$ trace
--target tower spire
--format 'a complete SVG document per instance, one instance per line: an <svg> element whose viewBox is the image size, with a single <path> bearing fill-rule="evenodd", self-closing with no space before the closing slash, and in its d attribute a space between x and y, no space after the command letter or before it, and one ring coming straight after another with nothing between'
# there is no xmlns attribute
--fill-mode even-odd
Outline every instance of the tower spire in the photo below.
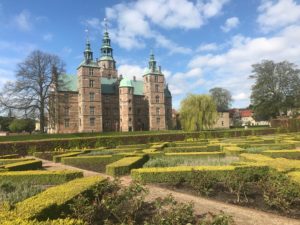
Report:
<svg viewBox="0 0 300 225"><path fill-rule="evenodd" d="M85 62L88 64L92 61L93 61L93 51L92 53L89 37L89 30L87 29L85 30L86 34L86 45L84 53Z"/></svg>
<svg viewBox="0 0 300 225"><path fill-rule="evenodd" d="M104 18L104 29L105 27L104 35L102 41L101 52L101 56L100 60L113 60L113 50L111 46L111 43L108 31L107 20L108 19Z"/></svg>
<svg viewBox="0 0 300 225"><path fill-rule="evenodd" d="M156 70L156 61L154 55L153 50L152 48L150 52L149 67L150 71L155 72Z"/></svg>

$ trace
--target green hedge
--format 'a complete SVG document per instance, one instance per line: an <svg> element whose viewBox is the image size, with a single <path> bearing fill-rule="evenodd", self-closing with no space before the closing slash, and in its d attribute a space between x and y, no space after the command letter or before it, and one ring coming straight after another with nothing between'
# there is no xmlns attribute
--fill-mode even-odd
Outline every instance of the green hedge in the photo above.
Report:
<svg viewBox="0 0 300 225"><path fill-rule="evenodd" d="M221 149L220 145L215 145L209 144L211 145L201 146L191 146L173 147L168 147L163 150L166 152L199 152L210 152L219 151Z"/></svg>
<svg viewBox="0 0 300 225"><path fill-rule="evenodd" d="M24 171L8 172L4 172L0 173L0 183L1 181L22 182L28 182L37 184L41 185L46 185L61 184L74 179L77 178L83 177L83 173L79 171L66 171L68 170L60 171L40 171L37 170L33 171Z"/></svg>
<svg viewBox="0 0 300 225"><path fill-rule="evenodd" d="M105 172L106 166L107 165L120 159L120 157L118 157L110 155L100 155L98 156L84 156L70 157L62 158L61 162L64 164L69 165L83 169L90 170L98 172Z"/></svg>
<svg viewBox="0 0 300 225"><path fill-rule="evenodd" d="M133 169L131 172L131 177L135 180L140 181L146 183L168 183L173 184L185 182L192 182L194 172L206 174L209 173L211 177L217 180L221 180L226 174L231 173L247 171L252 171L256 173L261 173L268 170L268 166L195 166L178 166L176 167L147 168Z"/></svg>
<svg viewBox="0 0 300 225"><path fill-rule="evenodd" d="M53 157L53 161L56 163L62 162L61 161L61 159L65 157L69 157L76 156L82 154L82 152L68 152L70 153L66 153L58 155L54 155Z"/></svg>
<svg viewBox="0 0 300 225"><path fill-rule="evenodd" d="M237 144L238 147L244 148L248 149L246 148L267 148L269 150L274 150L278 149L276 150L287 149L295 149L296 147L297 146L293 143L286 143L270 144L254 144L248 143L250 144Z"/></svg>
<svg viewBox="0 0 300 225"><path fill-rule="evenodd" d="M34 160L34 158L19 158L17 159L0 159L0 167L4 165L14 163L21 162L25 161Z"/></svg>
<svg viewBox="0 0 300 225"><path fill-rule="evenodd" d="M64 154L65 152L52 151L49 151L45 152L34 152L33 155L34 157L43 159L51 161L53 160L53 156L58 155Z"/></svg>
<svg viewBox="0 0 300 225"><path fill-rule="evenodd" d="M70 149L75 147L83 149L86 148L94 148L103 146L137 144L143 144L151 142L181 141L183 141L189 138L198 138L202 139L209 138L218 138L223 137L225 132L227 137L238 137L248 135L261 135L274 134L278 132L277 129L269 129L239 130L217 131L188 132L172 133L156 133L136 134L130 135L108 136L91 137L69 138L52 139L42 140L25 141L5 142L0 143L1 154L9 154L16 153L22 155L27 155L29 151L53 151L55 148Z"/></svg>
<svg viewBox="0 0 300 225"><path fill-rule="evenodd" d="M142 167L144 163L145 163L149 160L149 156L147 155L145 156L127 157L124 158L112 163L107 165L106 168L106 173L112 176L118 176L125 175L130 173L131 169L138 168Z"/></svg>
<svg viewBox="0 0 300 225"><path fill-rule="evenodd" d="M18 218L14 218L1 220L2 219L0 216L0 224L3 225L86 225L86 223L80 220L72 219L71 218L52 220L43 221L31 220L26 220Z"/></svg>
<svg viewBox="0 0 300 225"><path fill-rule="evenodd" d="M68 211L69 204L73 199L82 194L92 189L96 185L105 179L99 176L89 177L76 179L67 183L54 187L52 187L43 192L24 201L16 204L16 212L18 217L26 219L36 219L40 220L55 219L60 217L64 213L62 212Z"/></svg>
<svg viewBox="0 0 300 225"><path fill-rule="evenodd" d="M174 142L170 143L171 146L174 145L174 147L178 147L193 146L206 146L208 144L208 140L200 142L198 141L192 141L178 142Z"/></svg>
<svg viewBox="0 0 300 225"><path fill-rule="evenodd" d="M269 156L275 158L281 158L279 157L290 159L300 159L300 150L269 150L265 151L262 151L261 154Z"/></svg>
<svg viewBox="0 0 300 225"><path fill-rule="evenodd" d="M221 152L183 152L179 153L165 153L165 156L178 157L185 157L202 158L209 158L211 157L216 158L225 157L225 153Z"/></svg>
<svg viewBox="0 0 300 225"><path fill-rule="evenodd" d="M7 155L4 155L0 156L0 159L12 159L17 158L20 156L17 154L11 154Z"/></svg>
<svg viewBox="0 0 300 225"><path fill-rule="evenodd" d="M16 171L33 170L37 170L42 168L42 161L38 160L29 160L25 161L19 162L3 165L4 169L6 169L10 171Z"/></svg>

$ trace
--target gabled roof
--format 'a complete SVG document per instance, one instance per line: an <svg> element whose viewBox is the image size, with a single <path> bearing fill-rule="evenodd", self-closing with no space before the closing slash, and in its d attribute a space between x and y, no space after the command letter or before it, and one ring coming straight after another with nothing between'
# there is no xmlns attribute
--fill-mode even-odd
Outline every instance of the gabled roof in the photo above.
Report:
<svg viewBox="0 0 300 225"><path fill-rule="evenodd" d="M70 75L64 74L60 76L59 79L58 91L71 91L75 92L78 91L78 83L77 76L75 75Z"/></svg>
<svg viewBox="0 0 300 225"><path fill-rule="evenodd" d="M241 110L240 112L240 116L243 117L251 117L252 115L252 110Z"/></svg>
<svg viewBox="0 0 300 225"><path fill-rule="evenodd" d="M104 94L114 94L115 92L115 90L117 86L117 79L115 78L110 78L102 77L100 78L101 82L101 93Z"/></svg>

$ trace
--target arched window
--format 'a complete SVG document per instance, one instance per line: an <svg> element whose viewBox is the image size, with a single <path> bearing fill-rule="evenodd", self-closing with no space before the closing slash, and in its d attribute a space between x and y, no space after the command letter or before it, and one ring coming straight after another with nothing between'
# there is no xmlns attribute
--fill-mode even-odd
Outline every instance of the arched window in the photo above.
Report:
<svg viewBox="0 0 300 225"><path fill-rule="evenodd" d="M156 103L159 103L159 97L158 94L155 98Z"/></svg>

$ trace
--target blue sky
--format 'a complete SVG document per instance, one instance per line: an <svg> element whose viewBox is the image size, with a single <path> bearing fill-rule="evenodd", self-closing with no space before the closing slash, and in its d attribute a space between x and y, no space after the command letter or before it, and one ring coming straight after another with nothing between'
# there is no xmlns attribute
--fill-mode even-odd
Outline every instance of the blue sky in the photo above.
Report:
<svg viewBox="0 0 300 225"><path fill-rule="evenodd" d="M17 63L23 60L33 50L37 49L59 55L66 62L66 71L70 74L76 74L76 68L82 60L86 34L84 30L88 27L95 58L99 56L99 52L103 30L103 18L107 18L109 30L114 50L114 56L120 74L130 77L134 76L141 77L148 61L150 50L153 49L158 63L163 69L173 95L173 104L175 108L179 107L180 100L185 97L187 93L208 93L209 88L222 87L231 91L234 101L232 107L247 107L250 102L251 86L254 81L247 79L251 73L251 65L265 59L277 61L288 60L300 66L300 2L295 0L193 0L138 0L134 1L92 0L51 0L46 1L34 0L0 0L0 87L5 81L13 80Z"/></svg>

